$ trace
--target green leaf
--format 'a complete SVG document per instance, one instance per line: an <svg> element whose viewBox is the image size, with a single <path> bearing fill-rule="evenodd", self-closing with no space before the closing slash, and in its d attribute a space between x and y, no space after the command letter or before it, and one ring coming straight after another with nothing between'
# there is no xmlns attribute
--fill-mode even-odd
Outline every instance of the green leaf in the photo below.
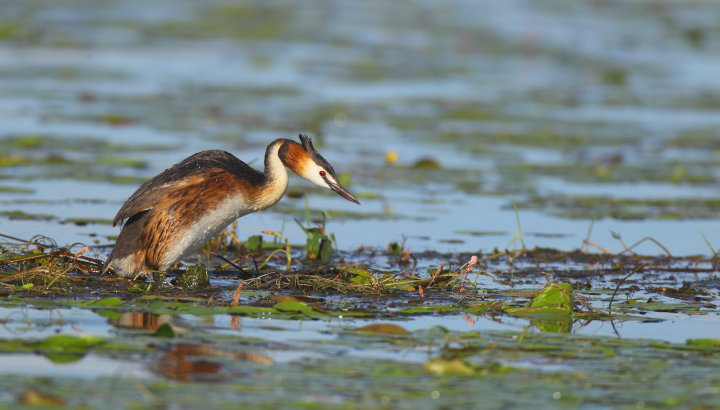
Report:
<svg viewBox="0 0 720 410"><path fill-rule="evenodd" d="M541 306L537 307L514 307L505 308L504 311L509 314L517 314L538 315L557 316L561 315L563 316L568 314L567 310L561 307L557 306Z"/></svg>
<svg viewBox="0 0 720 410"><path fill-rule="evenodd" d="M474 314L481 314L486 312L496 307L497 303L495 302L476 302L471 305L466 307L462 309L465 313Z"/></svg>
<svg viewBox="0 0 720 410"><path fill-rule="evenodd" d="M57 363L67 363L76 361L82 358L89 348L103 342L103 338L92 336L76 336L59 334L49 337L37 344L38 349L50 360Z"/></svg>
<svg viewBox="0 0 720 410"><path fill-rule="evenodd" d="M374 278L370 272L365 269L348 267L342 270L347 273L354 275L354 277L350 278L350 282L357 284L369 284L374 283Z"/></svg>
<svg viewBox="0 0 720 410"><path fill-rule="evenodd" d="M476 370L472 366L462 359L452 359L436 358L430 360L423 365L423 370L429 373L431 373L437 376L452 375L463 375L467 376L476 374Z"/></svg>
<svg viewBox="0 0 720 410"><path fill-rule="evenodd" d="M272 307L275 309L282 312L298 312L300 313L311 312L313 309L305 303L293 301L284 301L276 304Z"/></svg>
<svg viewBox="0 0 720 410"><path fill-rule="evenodd" d="M532 299L527 307L507 307L503 309L505 313L517 315L532 315L538 317L551 318L566 317L572 313L573 305L573 298L571 285L567 283L554 283L550 282L536 295ZM555 322L539 322L538 328L542 331L565 332L569 327L568 323L563 322L559 323Z"/></svg>
<svg viewBox="0 0 720 410"><path fill-rule="evenodd" d="M185 311L194 315L203 316L209 315L224 314L228 312L228 308L223 306L213 306L194 304L187 304L178 310Z"/></svg>
<svg viewBox="0 0 720 410"><path fill-rule="evenodd" d="M332 254L333 248L331 240L323 239L320 245L319 253L319 257L318 258L321 262L326 263L329 261Z"/></svg>
<svg viewBox="0 0 720 410"><path fill-rule="evenodd" d="M262 244L263 240L261 235L254 235L249 237L246 241L244 245L246 250L250 252L256 252L262 250Z"/></svg>
<svg viewBox="0 0 720 410"><path fill-rule="evenodd" d="M568 316L567 316L558 320L553 320L543 319L531 320L532 325L542 332L563 333L569 333L572 328L572 319Z"/></svg>
<svg viewBox="0 0 720 410"><path fill-rule="evenodd" d="M59 351L85 351L87 348L105 341L103 338L92 336L77 336L60 334L51 336L41 341L38 345L41 349Z"/></svg>
<svg viewBox="0 0 720 410"><path fill-rule="evenodd" d="M414 169L425 170L437 170L442 168L440 162L433 158L429 157L425 157L418 160L412 165Z"/></svg>
<svg viewBox="0 0 720 410"><path fill-rule="evenodd" d="M709 347L716 348L720 348L720 339L702 338L697 339L687 339L685 343L689 346Z"/></svg>
<svg viewBox="0 0 720 410"><path fill-rule="evenodd" d="M276 313L280 312L276 309L271 307L265 307L251 306L242 305L238 306L233 306L228 309L228 313L244 314L253 315L257 314L270 313Z"/></svg>
<svg viewBox="0 0 720 410"><path fill-rule="evenodd" d="M420 314L439 313L443 313L459 311L461 309L455 306L439 305L433 306L416 306L403 309L395 311L395 313L402 314Z"/></svg>
<svg viewBox="0 0 720 410"><path fill-rule="evenodd" d="M134 292L145 293L147 290L147 286L144 282L142 283L135 283L128 288L129 291Z"/></svg>
<svg viewBox="0 0 720 410"><path fill-rule="evenodd" d="M169 302L166 302L160 298L156 298L149 303L147 307L148 312L156 315L169 314L177 314L177 306Z"/></svg>
<svg viewBox="0 0 720 410"><path fill-rule="evenodd" d="M318 259L321 244L323 236L316 228L306 229L307 237L305 248L307 255L309 259Z"/></svg>
<svg viewBox="0 0 720 410"><path fill-rule="evenodd" d="M567 283L548 283L531 301L529 305L530 308L549 307L553 307L568 314L572 312L573 306L573 298L571 284Z"/></svg>
<svg viewBox="0 0 720 410"><path fill-rule="evenodd" d="M42 353L46 358L54 363L62 364L63 363L72 363L78 361L84 357L84 352L80 353L64 353L48 352Z"/></svg>
<svg viewBox="0 0 720 410"><path fill-rule="evenodd" d="M116 297L108 297L101 299L89 302L85 305L91 306L106 307L116 307L120 306L124 303L120 298Z"/></svg>
<svg viewBox="0 0 720 410"><path fill-rule="evenodd" d="M113 310L103 310L99 312L98 311L98 315L105 317L112 320L118 320L122 317L123 313L121 311Z"/></svg>
<svg viewBox="0 0 720 410"><path fill-rule="evenodd" d="M348 172L342 172L338 177L338 181L342 186L346 186L351 185L352 177L352 175Z"/></svg>
<svg viewBox="0 0 720 410"><path fill-rule="evenodd" d="M667 312L671 312L675 313L680 312L695 312L699 311L699 306L697 305L682 303L667 303L660 301L640 301L631 299L622 303L618 303L616 307L621 310L631 310L629 309L644 311Z"/></svg>
<svg viewBox="0 0 720 410"><path fill-rule="evenodd" d="M460 358L436 358L430 360L423 365L423 370L438 376L452 375L465 376L478 375L501 374L516 372L515 368L502 365L496 362L492 362L481 365L472 363Z"/></svg>
<svg viewBox="0 0 720 410"><path fill-rule="evenodd" d="M154 334L157 337L170 338L174 337L175 333L173 329L169 324L165 323L163 324L157 328Z"/></svg>
<svg viewBox="0 0 720 410"><path fill-rule="evenodd" d="M388 244L387 249L388 253L390 254L397 255L401 255L403 252L403 248L396 242L392 242Z"/></svg>

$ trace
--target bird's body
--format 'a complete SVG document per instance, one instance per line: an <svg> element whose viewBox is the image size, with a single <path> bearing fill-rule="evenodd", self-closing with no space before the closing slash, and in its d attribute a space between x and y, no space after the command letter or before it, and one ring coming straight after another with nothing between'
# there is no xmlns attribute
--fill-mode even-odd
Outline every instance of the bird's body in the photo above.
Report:
<svg viewBox="0 0 720 410"><path fill-rule="evenodd" d="M193 155L167 169L141 186L123 205L113 221L113 225L125 221L112 252L105 265L104 271L112 267L119 276L133 276L146 271L164 271L211 239L237 218L270 207L279 201L287 189L288 177L286 166L301 176L317 184L331 189L352 202L359 203L350 193L338 184L332 167L315 151L309 138L301 136L302 145L287 139L278 139L268 145L265 156L265 172L259 172L228 152L217 150L204 151Z"/></svg>

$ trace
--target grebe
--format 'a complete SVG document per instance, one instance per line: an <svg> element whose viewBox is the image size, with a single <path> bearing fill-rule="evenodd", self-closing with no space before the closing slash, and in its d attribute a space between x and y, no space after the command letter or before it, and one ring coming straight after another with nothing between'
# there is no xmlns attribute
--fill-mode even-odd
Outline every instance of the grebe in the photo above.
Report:
<svg viewBox="0 0 720 410"><path fill-rule="evenodd" d="M103 273L112 268L117 275L125 277L134 276L146 271L166 271L184 257L194 252L202 245L239 217L268 208L278 202L286 191L288 180L286 167L302 177L320 186L330 189L349 201L359 204L358 200L338 182L334 169L315 149L310 138L300 134L301 144L289 139L277 139L267 146L264 162L264 173L256 170L226 151L212 150L199 152L172 166L139 187L123 205L113 220L113 226L124 221L115 245L103 269Z"/></svg>

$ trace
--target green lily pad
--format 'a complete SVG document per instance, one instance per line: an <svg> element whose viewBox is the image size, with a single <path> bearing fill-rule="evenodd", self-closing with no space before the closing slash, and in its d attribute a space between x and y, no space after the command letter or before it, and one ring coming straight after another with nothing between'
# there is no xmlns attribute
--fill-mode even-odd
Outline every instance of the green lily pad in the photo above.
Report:
<svg viewBox="0 0 720 410"><path fill-rule="evenodd" d="M240 305L238 306L233 306L228 309L229 313L239 314L252 315L272 313L278 313L279 311L278 309L271 307L264 307L254 306Z"/></svg>
<svg viewBox="0 0 720 410"><path fill-rule="evenodd" d="M108 307L117 307L123 305L123 301L117 297L108 297L101 299L97 300L86 303L87 306Z"/></svg>
<svg viewBox="0 0 720 410"><path fill-rule="evenodd" d="M421 314L444 313L455 312L460 310L460 308L456 306L439 305L432 306L416 306L399 310L394 313L408 315Z"/></svg>
<svg viewBox="0 0 720 410"><path fill-rule="evenodd" d="M262 250L263 240L262 235L255 235L248 237L244 244L245 250L249 252L257 252Z"/></svg>
<svg viewBox="0 0 720 410"><path fill-rule="evenodd" d="M60 334L49 337L37 344L37 348L50 360L57 363L64 363L73 362L81 359L90 348L103 342L103 338L92 336L77 336Z"/></svg>
<svg viewBox="0 0 720 410"><path fill-rule="evenodd" d="M375 279L369 271L365 269L352 267L348 267L343 269L345 273L348 273L355 276L350 278L350 282L357 284L370 284L375 282Z"/></svg>
<svg viewBox="0 0 720 410"><path fill-rule="evenodd" d="M720 348L720 339L700 338L698 339L688 339L685 343L689 346L695 346L699 347L716 349Z"/></svg>
<svg viewBox="0 0 720 410"><path fill-rule="evenodd" d="M423 365L423 370L437 376L453 375L470 376L476 374L476 369L464 360L457 358L452 359L436 358L428 361Z"/></svg>
<svg viewBox="0 0 720 410"><path fill-rule="evenodd" d="M174 337L175 333L173 329L169 324L165 323L160 326L157 329L154 334L155 336L165 338L170 338Z"/></svg>
<svg viewBox="0 0 720 410"><path fill-rule="evenodd" d="M530 308L547 307L554 307L564 311L567 313L571 313L573 308L573 297L571 284L567 283L548 283L541 291L541 292L532 299L529 305Z"/></svg>
<svg viewBox="0 0 720 410"><path fill-rule="evenodd" d="M284 301L278 303L273 306L274 309L281 312L291 312L304 313L313 311L312 307L306 304L301 302L291 301Z"/></svg>

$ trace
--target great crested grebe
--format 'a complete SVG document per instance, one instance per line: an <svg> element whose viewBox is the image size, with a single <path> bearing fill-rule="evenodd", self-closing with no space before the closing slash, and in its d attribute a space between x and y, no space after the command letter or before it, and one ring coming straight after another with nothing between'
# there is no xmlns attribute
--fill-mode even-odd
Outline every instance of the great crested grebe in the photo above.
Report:
<svg viewBox="0 0 720 410"><path fill-rule="evenodd" d="M300 176L320 186L330 189L349 201L359 204L358 200L338 182L334 169L316 150L307 136L300 135L301 144L289 139L277 139L267 146L264 162L264 173L256 170L226 151L212 150L199 152L172 166L139 187L122 206L113 220L113 226L125 220L115 245L102 271L112 269L120 276L133 276L146 271L166 271L184 257L194 252L205 242L214 237L234 220L247 214L268 208L278 202L286 191L288 180L287 167Z"/></svg>

